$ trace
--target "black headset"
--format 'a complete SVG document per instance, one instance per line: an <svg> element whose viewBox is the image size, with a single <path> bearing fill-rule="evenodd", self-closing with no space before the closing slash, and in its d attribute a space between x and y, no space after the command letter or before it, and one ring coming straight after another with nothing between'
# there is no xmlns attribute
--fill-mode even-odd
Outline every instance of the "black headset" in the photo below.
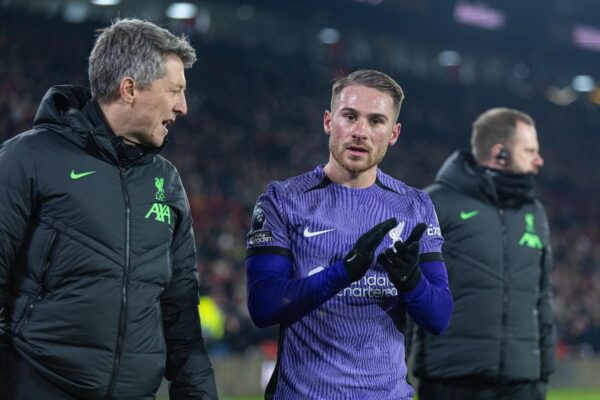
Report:
<svg viewBox="0 0 600 400"><path fill-rule="evenodd" d="M500 160L504 160L504 161L508 160L509 156L509 154L507 150L503 148L502 148L495 157L497 159L500 161Z"/></svg>

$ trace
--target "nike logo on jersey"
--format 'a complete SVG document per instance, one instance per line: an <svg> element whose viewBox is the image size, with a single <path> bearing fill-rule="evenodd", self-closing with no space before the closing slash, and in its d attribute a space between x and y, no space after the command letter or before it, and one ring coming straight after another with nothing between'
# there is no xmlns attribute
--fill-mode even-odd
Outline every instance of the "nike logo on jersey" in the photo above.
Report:
<svg viewBox="0 0 600 400"><path fill-rule="evenodd" d="M72 180L76 180L84 177L95 173L97 171L92 171L77 173L73 170L70 173L70 177Z"/></svg>
<svg viewBox="0 0 600 400"><path fill-rule="evenodd" d="M311 232L310 231L308 227L306 227L303 234L304 234L304 237L311 237L323 234L329 232L336 230L334 229L336 228L326 230Z"/></svg>
<svg viewBox="0 0 600 400"><path fill-rule="evenodd" d="M470 211L468 212L462 211L460 214L460 219L464 221L472 218L479 214L479 211L475 210L474 211Z"/></svg>

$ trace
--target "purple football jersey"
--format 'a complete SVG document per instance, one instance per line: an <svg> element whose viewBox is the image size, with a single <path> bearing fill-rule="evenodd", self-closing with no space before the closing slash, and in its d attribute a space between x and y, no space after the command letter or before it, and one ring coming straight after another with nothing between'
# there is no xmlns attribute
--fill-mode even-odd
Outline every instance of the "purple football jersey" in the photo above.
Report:
<svg viewBox="0 0 600 400"><path fill-rule="evenodd" d="M291 258L296 279L321 272L330 265L340 261L351 249L361 235L382 221L395 216L399 223L383 240L366 275L293 324L283 327L276 373L275 399L334 399L386 400L411 399L414 392L406 380L407 373L404 344L405 309L396 289L390 281L383 267L377 264L377 255L393 245L394 241L405 240L416 225L421 222L426 223L428 228L420 241L421 253L441 253L443 240L432 202L425 192L410 187L378 170L376 183L368 188L354 189L331 182L320 166L310 172L281 182L270 182L266 192L259 197L254 211L251 230L247 238L248 250L263 247L286 249Z"/></svg>

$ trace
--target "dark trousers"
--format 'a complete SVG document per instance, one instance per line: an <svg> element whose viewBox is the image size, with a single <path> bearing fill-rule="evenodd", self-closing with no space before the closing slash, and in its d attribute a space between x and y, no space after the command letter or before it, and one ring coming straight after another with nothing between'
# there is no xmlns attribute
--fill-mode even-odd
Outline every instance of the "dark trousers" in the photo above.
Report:
<svg viewBox="0 0 600 400"><path fill-rule="evenodd" d="M542 382L513 382L501 383L483 382L466 379L453 379L435 380L425 379L419 381L418 390L419 400L544 400L546 397L546 385Z"/></svg>
<svg viewBox="0 0 600 400"><path fill-rule="evenodd" d="M78 400L61 390L50 381L43 377L30 367L27 362L17 355L16 351L12 349L0 351L0 400Z"/></svg>

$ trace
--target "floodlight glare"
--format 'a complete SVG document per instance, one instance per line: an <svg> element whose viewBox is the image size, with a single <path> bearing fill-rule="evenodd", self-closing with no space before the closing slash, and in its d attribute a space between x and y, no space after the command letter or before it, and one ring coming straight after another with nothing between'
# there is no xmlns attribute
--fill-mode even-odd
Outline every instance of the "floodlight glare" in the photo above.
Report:
<svg viewBox="0 0 600 400"><path fill-rule="evenodd" d="M89 4L85 3L75 2L72 1L67 3L62 12L63 19L68 22L73 23L82 23L88 18L89 14Z"/></svg>
<svg viewBox="0 0 600 400"><path fill-rule="evenodd" d="M334 44L338 42L340 38L340 34L339 33L336 29L330 28L324 28L319 32L318 36L320 41L325 44Z"/></svg>
<svg viewBox="0 0 600 400"><path fill-rule="evenodd" d="M119 4L122 1L120 0L90 0L91 4L95 5L104 6L110 6Z"/></svg>
<svg viewBox="0 0 600 400"><path fill-rule="evenodd" d="M593 78L588 75L579 75L574 77L572 81L571 85L575 91L580 92L591 92L595 87L595 82Z"/></svg>
<svg viewBox="0 0 600 400"><path fill-rule="evenodd" d="M459 53L453 50L446 50L441 52L438 56L438 62L441 66L446 67L452 67L460 65L462 59Z"/></svg>
<svg viewBox="0 0 600 400"><path fill-rule="evenodd" d="M197 13L197 6L191 3L187 3L181 2L183 3L174 3L169 6L166 11L167 17L174 19L190 19L195 17Z"/></svg>

